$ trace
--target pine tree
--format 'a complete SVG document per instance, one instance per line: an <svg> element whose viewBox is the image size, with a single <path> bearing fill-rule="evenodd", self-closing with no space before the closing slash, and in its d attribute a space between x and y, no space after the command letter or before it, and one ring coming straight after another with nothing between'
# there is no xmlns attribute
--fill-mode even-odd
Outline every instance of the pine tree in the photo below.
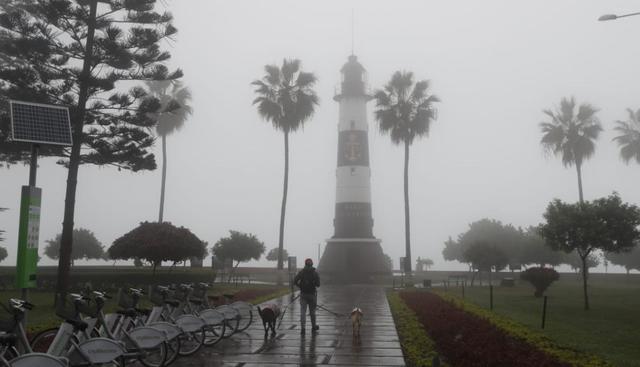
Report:
<svg viewBox="0 0 640 367"><path fill-rule="evenodd" d="M160 48L162 42L172 37L178 31L171 24L172 14L155 11L156 0L17 0L0 4L0 50L3 66L0 72L0 94L2 98L70 106L73 146L69 149L45 149L44 154L61 156L59 162L68 168L68 173L58 272L57 296L66 295L71 257L74 214L79 164L111 165L118 168L135 171L156 169L155 157L149 150L155 142L150 130L155 124L152 113L158 112L161 106L157 98L148 95L144 88L135 85L135 81L172 80L183 76L180 70L170 72L165 64L171 56ZM0 142L0 149L6 162L16 161L24 158L27 153L19 144ZM7 107L4 103L0 115L3 131L7 123Z"/></svg>

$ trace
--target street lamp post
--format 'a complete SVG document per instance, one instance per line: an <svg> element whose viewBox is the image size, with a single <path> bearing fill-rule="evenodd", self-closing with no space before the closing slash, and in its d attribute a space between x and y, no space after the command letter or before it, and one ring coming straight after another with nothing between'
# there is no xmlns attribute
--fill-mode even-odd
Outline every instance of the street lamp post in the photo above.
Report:
<svg viewBox="0 0 640 367"><path fill-rule="evenodd" d="M627 17L631 16L640 15L640 12L634 12L636 13L622 14L624 15L607 14L603 15L598 18L599 21L606 21L615 20L619 18Z"/></svg>

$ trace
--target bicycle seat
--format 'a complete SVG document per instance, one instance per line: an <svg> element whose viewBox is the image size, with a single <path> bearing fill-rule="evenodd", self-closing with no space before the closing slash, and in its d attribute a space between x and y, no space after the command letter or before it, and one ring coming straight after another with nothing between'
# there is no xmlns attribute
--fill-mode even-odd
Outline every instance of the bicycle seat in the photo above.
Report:
<svg viewBox="0 0 640 367"><path fill-rule="evenodd" d="M17 336L14 334L7 334L4 333L0 334L0 344L3 345L14 345L16 340L17 340Z"/></svg>
<svg viewBox="0 0 640 367"><path fill-rule="evenodd" d="M168 299L164 301L167 304L174 307L178 307L180 305L180 301L176 300Z"/></svg>
<svg viewBox="0 0 640 367"><path fill-rule="evenodd" d="M130 317L134 317L138 316L136 309L130 308L129 309L125 309L117 310L116 313L117 313L124 316Z"/></svg>
<svg viewBox="0 0 640 367"><path fill-rule="evenodd" d="M74 329L79 331L83 331L87 329L88 325L87 323L81 320L67 319L64 321L72 325L73 325Z"/></svg>

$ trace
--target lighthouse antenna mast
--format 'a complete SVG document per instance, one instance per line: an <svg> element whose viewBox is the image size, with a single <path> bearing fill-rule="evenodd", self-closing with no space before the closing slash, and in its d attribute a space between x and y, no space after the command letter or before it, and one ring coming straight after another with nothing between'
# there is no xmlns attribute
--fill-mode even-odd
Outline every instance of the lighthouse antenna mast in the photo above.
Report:
<svg viewBox="0 0 640 367"><path fill-rule="evenodd" d="M351 29L351 55L354 55L354 22L355 24L354 15L354 9L352 9Z"/></svg>

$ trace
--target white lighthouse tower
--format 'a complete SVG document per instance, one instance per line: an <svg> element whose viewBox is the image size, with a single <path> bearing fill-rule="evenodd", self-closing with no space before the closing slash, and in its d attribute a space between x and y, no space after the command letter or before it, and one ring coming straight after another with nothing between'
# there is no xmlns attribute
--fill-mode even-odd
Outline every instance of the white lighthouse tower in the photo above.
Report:
<svg viewBox="0 0 640 367"><path fill-rule="evenodd" d="M351 55L341 70L342 78L341 87L333 99L339 103L338 140L338 151L336 177L336 194L334 228L334 235L328 241L318 268L326 278L339 281L365 282L371 280L372 276L379 274L386 274L390 272L380 245L380 240L373 236L373 221L371 205L371 171L369 162L368 127L366 103L372 98L367 92L365 68L357 61L356 55Z"/></svg>

